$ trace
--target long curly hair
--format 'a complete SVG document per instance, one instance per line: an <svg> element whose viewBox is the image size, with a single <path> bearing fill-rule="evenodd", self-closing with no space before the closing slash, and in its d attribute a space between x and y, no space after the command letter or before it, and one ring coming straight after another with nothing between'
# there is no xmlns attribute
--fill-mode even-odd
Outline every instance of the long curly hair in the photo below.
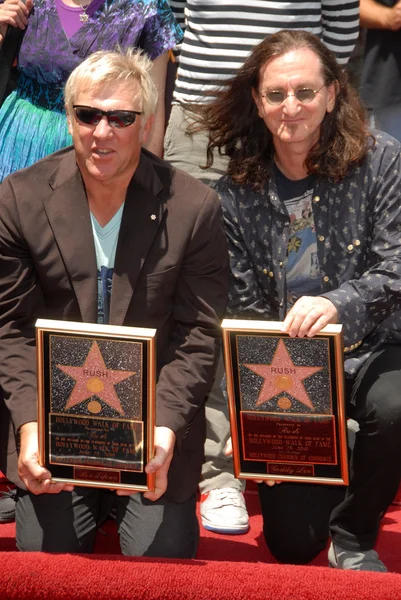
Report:
<svg viewBox="0 0 401 600"><path fill-rule="evenodd" d="M303 31L283 30L267 38L257 45L235 77L228 81L224 88L217 92L215 100L204 106L193 131L198 129L207 130L209 134L206 169L213 164L213 152L216 148L219 153L230 156L228 171L235 182L242 184L247 183L259 191L271 176L271 167L274 154L273 136L259 116L252 94L252 89L258 93L262 67L272 58L278 57L294 50L311 49L320 58L325 85L336 83L336 101L333 111L325 115L321 126L319 142L310 150L305 162L307 171L334 181L338 181L344 178L350 168L360 162L365 156L370 140L375 141L368 130L365 111L348 81L347 76L336 60L335 55L313 34Z"/></svg>

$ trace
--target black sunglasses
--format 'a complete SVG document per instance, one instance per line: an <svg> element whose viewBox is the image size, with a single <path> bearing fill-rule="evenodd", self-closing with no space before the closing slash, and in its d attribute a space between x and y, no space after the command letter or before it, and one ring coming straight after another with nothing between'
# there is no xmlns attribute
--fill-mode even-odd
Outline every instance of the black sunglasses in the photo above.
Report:
<svg viewBox="0 0 401 600"><path fill-rule="evenodd" d="M73 105L73 106L77 119L83 123L94 126L97 126L103 117L104 115L106 117L109 125L114 128L124 128L135 123L137 115L141 115L142 113L137 111L123 110L113 110L105 111L98 108L80 105Z"/></svg>
<svg viewBox="0 0 401 600"><path fill-rule="evenodd" d="M306 104L311 103L314 99L317 94L325 87L325 83L318 90L314 90L309 88L301 88L296 90L294 94L290 93L286 93L282 90L274 90L265 92L261 94L266 100L269 104L274 105L280 105L285 101L288 96L295 96L300 103Z"/></svg>

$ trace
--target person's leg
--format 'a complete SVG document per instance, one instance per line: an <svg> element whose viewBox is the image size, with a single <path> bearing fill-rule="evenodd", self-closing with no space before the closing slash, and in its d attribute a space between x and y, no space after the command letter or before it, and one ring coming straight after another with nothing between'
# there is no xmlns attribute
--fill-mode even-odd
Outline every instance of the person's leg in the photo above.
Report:
<svg viewBox="0 0 401 600"><path fill-rule="evenodd" d="M193 558L197 550L199 539L199 526L196 514L196 498L195 494L186 501L181 503L172 502L162 497L157 502L152 502L144 498L143 494L137 493L130 496L117 496L117 520L121 549L124 555L133 556L146 556L168 558Z"/></svg>
<svg viewBox="0 0 401 600"><path fill-rule="evenodd" d="M58 494L45 494L36 496L22 489L17 489L16 516L16 540L18 549L22 551L39 551L65 553L92 553L96 532L96 525L102 491L94 489L76 487L73 492L62 492Z"/></svg>
<svg viewBox="0 0 401 600"><path fill-rule="evenodd" d="M3 474L7 469L7 465L8 449L7 445L9 434L13 435L13 431L10 433L10 414L6 407L3 397L2 390L0 387L0 484L7 485L8 481ZM15 497L16 493L13 484L10 483L10 487L7 486L7 490L0 490L0 523L7 523L15 521Z"/></svg>
<svg viewBox="0 0 401 600"><path fill-rule="evenodd" d="M224 452L227 441L230 436L230 425L228 411L228 402L222 390L222 383L224 376L224 366L223 353L221 352L218 362L214 383L206 403L206 411L207 427L205 447L205 453L206 459L202 467L202 479L199 485L201 493L204 494L215 488L231 487L242 491L244 488L244 481L241 481L234 477L232 458L226 456Z"/></svg>
<svg viewBox="0 0 401 600"><path fill-rule="evenodd" d="M9 488L6 490L0 490L0 524L14 522L15 520L15 504L16 490Z"/></svg>
<svg viewBox="0 0 401 600"><path fill-rule="evenodd" d="M227 401L221 390L221 383L224 373L224 364L221 356L213 388L206 402L206 424L205 461L202 468L202 476L199 487L202 495L201 502L201 516L203 526L212 531L233 534L246 532L249 527L249 520L242 492L246 485L234 477L232 459L224 454L225 443L230 436ZM173 105L165 138L164 158L174 166L185 171L208 185L213 186L227 170L228 158L215 152L213 166L205 171L201 166L206 164L208 137L205 132L188 135L187 128L193 121L193 114L179 105Z"/></svg>
<svg viewBox="0 0 401 600"><path fill-rule="evenodd" d="M230 436L230 427L227 400L222 391L222 382L224 375L224 367L223 354L221 353L218 363L214 383L206 403L206 426L205 461L202 467L202 476L199 486L201 494L201 513L202 525L208 530L225 533L245 533L249 528L249 520L242 492L245 488L245 482L238 479L234 476L232 458L225 455L224 451L226 443Z"/></svg>
<svg viewBox="0 0 401 600"><path fill-rule="evenodd" d="M401 393L401 345L385 345L381 350L374 353L358 373L353 386L350 408L354 407L354 418L359 422L351 464L351 480L344 501L333 511L330 523L330 531L334 545L347 550L359 553L371 551L375 544L381 518L396 495L401 479Z"/></svg>
<svg viewBox="0 0 401 600"><path fill-rule="evenodd" d="M181 169L207 184L211 185L219 179L222 175L226 173L228 164L228 158L215 152L213 166L207 170L200 168L206 164L208 137L206 133L201 133L187 134L187 128L193 121L193 114L179 105L173 104L168 125L166 130L164 148L164 159L168 161L175 167Z"/></svg>
<svg viewBox="0 0 401 600"><path fill-rule="evenodd" d="M337 486L306 483L290 483L284 482L270 487L263 483L258 485L263 521L263 532L268 547L275 558L281 562L296 564L307 564L326 546L329 534L329 522L332 509L344 499L345 489L341 486Z"/></svg>

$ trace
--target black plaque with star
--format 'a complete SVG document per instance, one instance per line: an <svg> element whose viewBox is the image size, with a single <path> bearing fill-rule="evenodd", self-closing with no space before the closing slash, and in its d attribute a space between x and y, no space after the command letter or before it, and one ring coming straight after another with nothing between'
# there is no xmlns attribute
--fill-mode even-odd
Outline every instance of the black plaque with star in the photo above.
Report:
<svg viewBox="0 0 401 600"><path fill-rule="evenodd" d="M80 485L141 491L154 490L154 477L145 474L145 465L153 456L154 449L153 440L155 416L155 330L149 329L67 322L41 319L36 324L38 392L39 461L51 472L53 481L62 481Z"/></svg>
<svg viewBox="0 0 401 600"><path fill-rule="evenodd" d="M222 323L227 386L233 449L234 472L237 478L262 480L295 481L344 485L348 484L347 435L344 399L344 381L341 325L329 325L313 338L291 338L280 330L281 322L231 320L226 318Z"/></svg>

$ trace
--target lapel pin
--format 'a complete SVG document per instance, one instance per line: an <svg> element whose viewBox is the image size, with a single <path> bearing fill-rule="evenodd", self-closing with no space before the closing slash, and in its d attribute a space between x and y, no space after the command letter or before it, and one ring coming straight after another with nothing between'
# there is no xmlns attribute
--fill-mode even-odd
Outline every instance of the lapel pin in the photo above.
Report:
<svg viewBox="0 0 401 600"><path fill-rule="evenodd" d="M154 221L155 219L156 221L156 217L157 218L155 214L152 214L150 218Z"/></svg>

